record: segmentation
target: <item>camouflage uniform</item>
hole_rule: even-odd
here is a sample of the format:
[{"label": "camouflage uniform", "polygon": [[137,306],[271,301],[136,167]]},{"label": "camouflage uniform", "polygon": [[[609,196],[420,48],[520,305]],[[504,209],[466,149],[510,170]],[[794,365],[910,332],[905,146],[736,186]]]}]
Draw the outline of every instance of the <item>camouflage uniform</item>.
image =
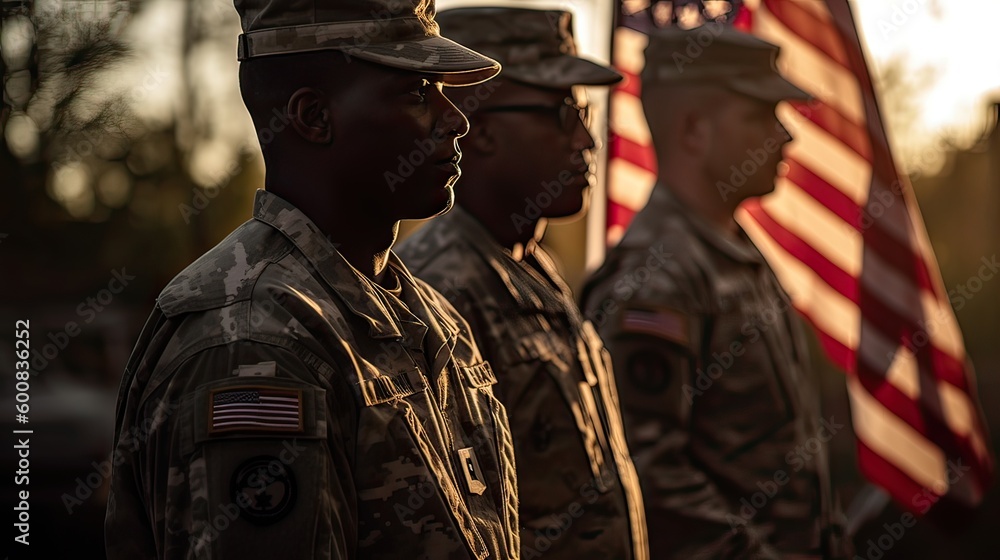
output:
[{"label": "camouflage uniform", "polygon": [[413,277],[393,254],[387,267],[399,280],[399,291],[388,291],[356,272],[302,212],[270,192],[258,191],[252,218],[170,282],[162,292],[127,367],[119,398],[113,479],[106,526],[109,558],[476,558],[518,558],[517,499],[513,452],[504,407],[493,395],[494,373],[479,353],[467,326],[443,297]]},{"label": "camouflage uniform", "polygon": [[[767,263],[742,230],[731,236],[679,202],[668,185],[656,184],[647,205],[638,213],[619,245],[610,251],[603,266],[589,279],[582,294],[587,316],[595,322],[612,356],[618,376],[627,435],[643,488],[653,558],[794,558],[841,557],[848,550],[840,539],[829,488],[825,442],[844,426],[820,417],[816,374],[809,364],[805,330]],[[662,29],[651,33],[641,78],[649,96],[659,87],[710,84],[769,105],[788,99],[806,100],[809,95],[783,78],[776,69],[777,46],[714,22],[693,30]],[[689,45],[703,45],[695,56]]]},{"label": "camouflage uniform", "polygon": [[568,288],[549,257],[539,246],[525,261],[515,261],[474,218],[457,207],[446,216],[435,219],[401,244],[399,252],[416,274],[442,292],[470,323],[483,352],[500,376],[496,391],[508,409],[518,465],[518,482],[522,499],[520,503],[522,558],[647,558],[645,527],[638,480],[627,450],[609,358],[591,323],[583,319]]},{"label": "camouflage uniform", "polygon": [[768,265],[748,238],[730,239],[680,205],[665,186],[657,185],[646,207],[636,217],[620,244],[609,252],[605,263],[588,282],[583,293],[587,315],[597,324],[614,360],[630,444],[643,485],[652,557],[775,558],[781,553],[820,553],[822,530],[829,517],[825,447],[819,445],[843,427],[818,419],[819,405],[801,324]]}]

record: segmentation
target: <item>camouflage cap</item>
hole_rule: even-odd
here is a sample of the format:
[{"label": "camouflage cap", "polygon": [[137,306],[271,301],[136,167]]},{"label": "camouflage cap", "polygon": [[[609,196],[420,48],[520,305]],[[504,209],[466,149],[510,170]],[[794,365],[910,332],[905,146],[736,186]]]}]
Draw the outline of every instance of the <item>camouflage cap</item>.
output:
[{"label": "camouflage cap", "polygon": [[696,83],[715,84],[747,96],[769,102],[785,100],[807,100],[811,98],[809,94],[787,80],[780,73],[776,64],[780,49],[778,46],[720,23],[710,22],[702,26],[686,30],[675,27],[657,29],[650,34],[645,53],[646,63],[641,75],[642,83],[692,84]]},{"label": "camouflage cap", "polygon": [[472,85],[494,77],[500,70],[500,65],[495,61],[440,35],[438,25],[435,21],[435,0],[300,0],[293,2],[286,0],[233,0],[240,17],[243,31],[239,38],[238,56],[241,61],[257,57],[329,50],[341,51],[346,55],[396,68],[444,75],[445,84],[453,86]]},{"label": "camouflage cap", "polygon": [[609,67],[578,57],[572,29],[572,14],[567,11],[501,7],[442,9],[437,19],[443,31],[455,39],[500,61],[503,65],[503,76],[531,85],[550,88],[561,88],[576,85],[610,85],[621,80],[622,76]]}]

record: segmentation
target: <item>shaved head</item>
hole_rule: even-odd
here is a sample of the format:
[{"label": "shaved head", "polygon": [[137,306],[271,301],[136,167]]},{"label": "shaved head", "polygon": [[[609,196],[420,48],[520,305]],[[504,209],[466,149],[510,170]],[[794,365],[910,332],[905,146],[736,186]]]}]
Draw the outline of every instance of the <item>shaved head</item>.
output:
[{"label": "shaved head", "polygon": [[335,96],[353,81],[357,66],[346,59],[341,52],[327,50],[308,53],[251,58],[240,63],[239,80],[242,98],[255,125],[266,161],[272,148],[272,139],[280,141],[284,129],[278,131],[273,119],[285,114],[288,102],[294,92],[302,88],[311,88],[322,91],[328,96]]}]

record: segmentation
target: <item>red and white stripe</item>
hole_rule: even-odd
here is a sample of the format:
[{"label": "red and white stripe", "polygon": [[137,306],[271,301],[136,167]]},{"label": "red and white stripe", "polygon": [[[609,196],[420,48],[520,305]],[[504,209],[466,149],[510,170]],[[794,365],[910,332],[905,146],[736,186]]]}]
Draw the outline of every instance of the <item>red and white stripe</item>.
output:
[{"label": "red and white stripe", "polygon": [[644,33],[620,24],[613,33],[612,64],[625,78],[611,90],[609,114],[609,144],[607,190],[607,240],[610,247],[618,242],[635,213],[645,205],[656,178],[656,162],[651,146],[651,137],[643,112],[639,96],[640,90],[639,75],[644,65],[643,51],[648,40]]},{"label": "red and white stripe", "polygon": [[[817,97],[810,103],[781,103],[778,114],[796,140],[784,150],[789,172],[778,180],[775,194],[745,203],[737,216],[777,273],[799,311],[813,323],[830,358],[846,372],[861,470],[871,481],[886,489],[902,506],[924,514],[928,495],[970,507],[979,503],[992,478],[993,465],[973,375],[967,361],[960,331],[942,285],[935,259],[906,176],[896,173],[854,21],[846,0],[762,0],[756,8],[740,14],[736,25],[782,47],[779,63],[785,76]],[[644,34],[621,26],[615,32],[613,62],[627,79],[612,92],[608,189],[608,241],[615,244],[636,211],[644,205],[655,179],[655,164],[638,97]],[[949,472],[948,461],[970,468],[962,476]]]}]

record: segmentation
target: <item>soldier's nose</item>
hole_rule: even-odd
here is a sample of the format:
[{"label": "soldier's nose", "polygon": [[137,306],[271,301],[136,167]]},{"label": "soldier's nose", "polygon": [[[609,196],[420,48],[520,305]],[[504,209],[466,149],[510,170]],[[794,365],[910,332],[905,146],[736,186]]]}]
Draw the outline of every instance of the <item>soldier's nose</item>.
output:
[{"label": "soldier's nose", "polygon": [[441,91],[435,89],[435,94],[439,99],[439,105],[442,109],[442,117],[438,119],[439,124],[443,126],[447,133],[454,134],[458,139],[464,136],[470,131],[470,123],[464,114]]}]

